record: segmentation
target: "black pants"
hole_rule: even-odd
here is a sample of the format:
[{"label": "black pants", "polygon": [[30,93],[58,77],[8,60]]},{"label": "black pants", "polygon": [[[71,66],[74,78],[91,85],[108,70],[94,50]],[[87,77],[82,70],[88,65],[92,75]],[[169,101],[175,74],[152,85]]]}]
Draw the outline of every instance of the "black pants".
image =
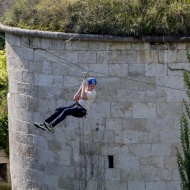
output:
[{"label": "black pants", "polygon": [[62,121],[69,115],[76,117],[79,117],[80,118],[85,116],[86,114],[86,109],[85,109],[77,102],[72,105],[63,107],[61,107],[57,108],[53,114],[45,120],[45,122],[53,124],[52,125],[53,128],[55,126]]}]

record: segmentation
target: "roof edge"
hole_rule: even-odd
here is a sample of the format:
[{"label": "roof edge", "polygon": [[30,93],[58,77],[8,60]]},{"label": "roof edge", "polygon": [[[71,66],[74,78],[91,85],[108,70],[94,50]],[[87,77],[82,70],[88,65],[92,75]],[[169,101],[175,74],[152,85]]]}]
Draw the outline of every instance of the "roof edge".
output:
[{"label": "roof edge", "polygon": [[0,30],[4,31],[6,33],[10,33],[23,36],[39,37],[46,38],[62,39],[67,40],[73,40],[92,41],[105,41],[126,42],[130,42],[135,43],[140,42],[159,43],[170,43],[175,42],[179,43],[186,42],[190,42],[190,37],[185,37],[165,36],[145,36],[137,38],[138,37],[128,36],[122,37],[122,36],[102,35],[85,34],[71,33],[57,32],[45,31],[37,30],[23,29],[15,27],[12,27],[4,25],[0,22]]}]

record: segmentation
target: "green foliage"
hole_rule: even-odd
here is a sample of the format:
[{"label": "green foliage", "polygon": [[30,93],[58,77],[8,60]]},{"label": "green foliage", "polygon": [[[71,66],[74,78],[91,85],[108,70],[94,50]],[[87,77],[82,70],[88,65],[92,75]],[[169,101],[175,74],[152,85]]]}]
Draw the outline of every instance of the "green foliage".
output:
[{"label": "green foliage", "polygon": [[[183,100],[184,105],[186,114],[184,112],[182,115],[180,122],[180,127],[181,133],[180,137],[182,148],[182,154],[177,148],[177,160],[179,172],[181,180],[181,189],[184,190],[189,190],[190,188],[190,130],[189,126],[190,112],[190,105],[187,101]],[[188,73],[190,72],[185,71],[184,74],[184,81],[186,82],[188,89],[187,93],[190,100],[190,82]]]},{"label": "green foliage", "polygon": [[[2,38],[0,38],[0,50],[3,50],[5,46],[5,40]],[[5,37],[5,36],[4,32],[0,31],[0,36]]]},{"label": "green foliage", "polygon": [[190,35],[190,27],[189,23],[190,17],[190,0],[161,0],[157,1],[153,0],[128,0],[130,1],[122,0],[17,0],[13,5],[6,13],[3,18],[4,24],[17,27],[35,29],[68,32],[77,33],[121,35],[125,36],[128,35],[138,36],[147,35]]},{"label": "green foliage", "polygon": [[1,136],[0,141],[0,149],[3,149],[8,156],[9,154],[9,145],[8,130],[8,115],[6,114],[2,115],[1,114],[0,121],[0,138]]},{"label": "green foliage", "polygon": [[0,149],[6,150],[5,151],[8,156],[9,150],[8,132],[8,117],[7,100],[8,82],[7,78],[6,63],[6,58],[5,51],[1,50],[0,51]]}]

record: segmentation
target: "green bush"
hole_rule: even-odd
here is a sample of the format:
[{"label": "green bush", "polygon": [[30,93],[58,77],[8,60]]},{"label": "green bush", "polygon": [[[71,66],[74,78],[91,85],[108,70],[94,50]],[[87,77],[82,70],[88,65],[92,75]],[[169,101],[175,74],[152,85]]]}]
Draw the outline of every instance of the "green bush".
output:
[{"label": "green bush", "polygon": [[6,67],[6,60],[5,51],[1,50],[0,51],[0,149],[6,150],[5,151],[8,156],[9,152],[9,148],[8,131],[8,114],[7,101],[8,83]]},{"label": "green bush", "polygon": [[190,27],[189,23],[190,17],[190,0],[161,0],[157,1],[153,0],[128,0],[130,1],[122,0],[53,0],[17,0],[4,16],[3,19],[4,24],[24,28],[45,30],[77,33],[100,34],[121,35],[125,36],[130,35],[136,36],[149,35],[175,35],[179,36],[184,35],[190,35]]}]

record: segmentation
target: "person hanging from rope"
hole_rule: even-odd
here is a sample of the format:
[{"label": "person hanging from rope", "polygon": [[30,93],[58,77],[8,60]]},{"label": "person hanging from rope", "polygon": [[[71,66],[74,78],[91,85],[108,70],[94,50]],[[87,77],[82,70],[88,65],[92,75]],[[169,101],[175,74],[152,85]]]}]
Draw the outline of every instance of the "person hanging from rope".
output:
[{"label": "person hanging from rope", "polygon": [[96,92],[95,89],[97,82],[98,81],[94,78],[89,78],[86,82],[86,76],[85,74],[85,78],[82,83],[79,89],[75,95],[74,94],[74,99],[75,103],[69,106],[59,107],[57,108],[51,116],[46,119],[45,120],[43,123],[39,123],[35,122],[34,124],[36,127],[41,129],[44,130],[49,129],[47,130],[52,131],[55,126],[62,121],[69,115],[80,118],[84,117],[89,109],[90,106],[94,100],[96,96]]}]

